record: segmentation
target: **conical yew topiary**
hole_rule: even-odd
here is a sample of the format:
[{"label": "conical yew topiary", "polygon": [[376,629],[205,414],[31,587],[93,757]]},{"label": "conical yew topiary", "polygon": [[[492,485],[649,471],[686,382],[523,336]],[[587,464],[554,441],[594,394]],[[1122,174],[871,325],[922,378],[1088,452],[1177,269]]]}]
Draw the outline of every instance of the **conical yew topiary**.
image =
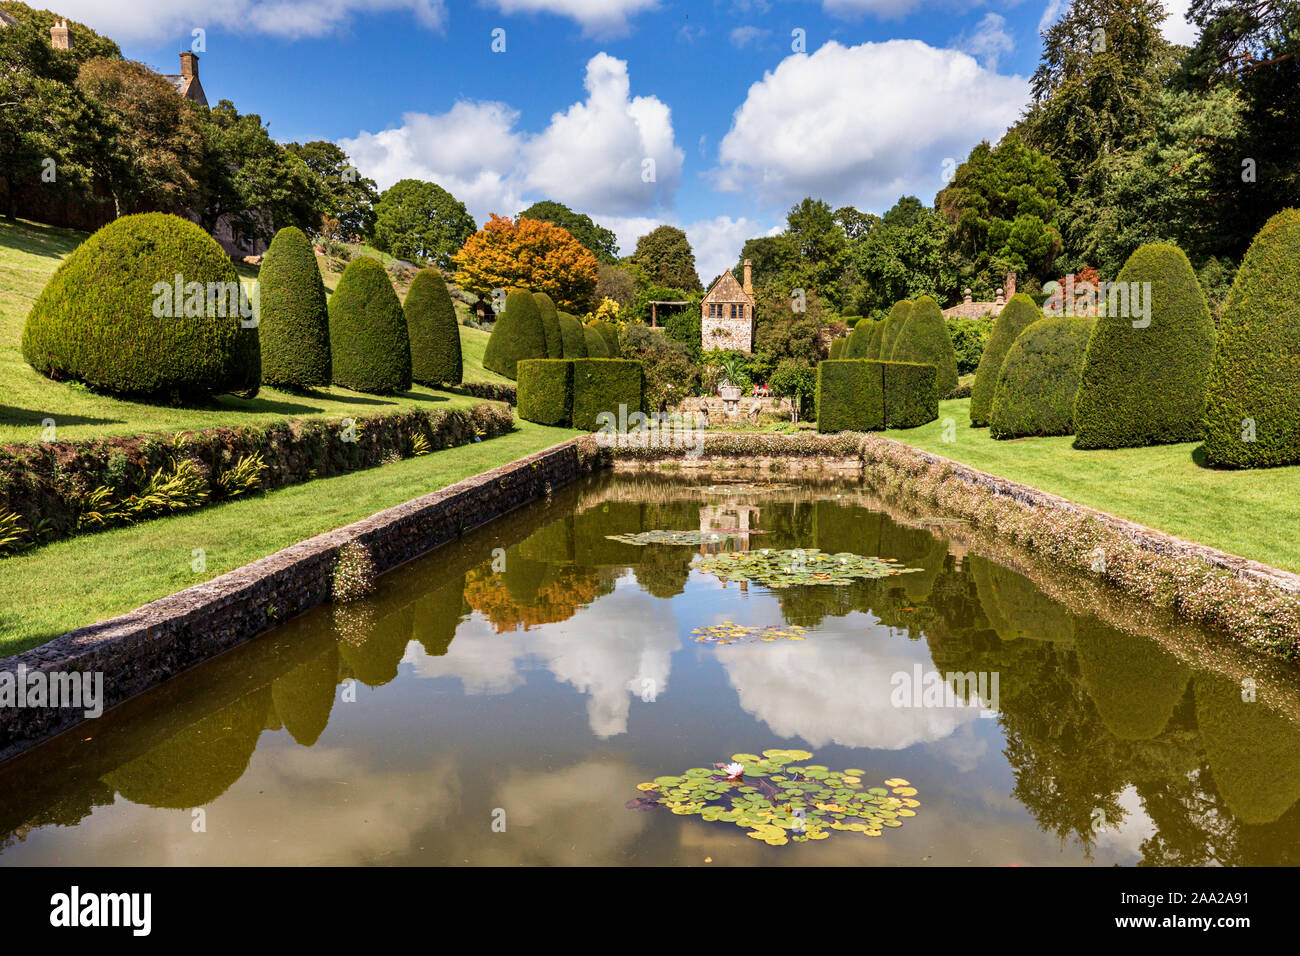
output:
[{"label": "conical yew topiary", "polygon": [[541,316],[535,299],[531,293],[522,289],[513,289],[508,293],[504,312],[498,317],[484,352],[483,367],[516,380],[518,361],[526,359],[543,359],[548,357],[546,338]]},{"label": "conical yew topiary", "polygon": [[955,389],[958,379],[956,357],[941,309],[933,298],[924,295],[912,305],[909,316],[894,345],[891,361],[934,365],[936,369],[935,388],[937,399],[942,400]]},{"label": "conical yew topiary", "polygon": [[1028,436],[1069,435],[1073,430],[1073,411],[1083,363],[1094,321],[1087,317],[1050,317],[1031,323],[1015,340],[1002,363],[989,415],[992,438],[1003,439]]},{"label": "conical yew topiary", "polygon": [[588,353],[587,358],[611,358],[607,341],[593,325],[583,325],[584,342]]},{"label": "conical yew topiary", "polygon": [[259,334],[261,342],[263,382],[272,387],[295,390],[330,384],[332,380],[328,310],[325,290],[312,246],[305,234],[297,227],[285,227],[277,233],[264,256],[259,272],[260,312]]},{"label": "conical yew topiary", "polygon": [[868,357],[868,349],[877,324],[863,317],[856,324],[848,336],[840,358],[847,359],[864,359]]},{"label": "conical yew topiary", "polygon": [[422,384],[434,386],[445,383],[460,384],[463,374],[460,335],[453,302],[442,274],[435,269],[427,268],[417,273],[407,293],[403,306],[409,335],[413,380]]},{"label": "conical yew topiary", "polygon": [[23,355],[42,374],[79,381],[114,394],[195,397],[222,392],[257,392],[260,368],[260,349],[251,298],[243,293],[233,263],[212,237],[194,223],[166,213],[122,216],[91,235],[68,256],[52,276],[30,310],[22,336]]},{"label": "conical yew topiary", "polygon": [[561,333],[563,348],[562,358],[567,359],[588,357],[584,331],[581,321],[571,314],[564,312],[559,312],[558,317]]},{"label": "conical yew topiary", "polygon": [[884,361],[892,360],[894,349],[897,343],[898,337],[910,317],[914,303],[910,300],[903,300],[894,304],[887,316],[883,325],[879,356],[867,356]]},{"label": "conical yew topiary", "polygon": [[1243,259],[1225,309],[1208,383],[1204,424],[1205,452],[1210,464],[1232,467],[1264,467],[1300,463],[1300,210],[1288,209],[1272,217],[1259,232]]},{"label": "conical yew topiary", "polygon": [[972,386],[969,412],[972,426],[983,427],[989,424],[994,395],[1005,358],[1015,340],[1028,326],[1044,317],[1043,312],[1027,294],[1017,293],[1004,307],[995,322],[977,368],[975,380]]},{"label": "conical yew topiary", "polygon": [[880,360],[885,330],[888,323],[886,318],[874,323],[872,329],[864,359],[872,360]]},{"label": "conical yew topiary", "polygon": [[409,390],[412,384],[410,343],[405,316],[388,275],[377,259],[361,255],[347,266],[328,304],[333,378],[337,385],[357,391],[379,394],[392,394]]},{"label": "conical yew topiary", "polygon": [[1087,350],[1075,410],[1075,448],[1119,448],[1192,441],[1201,437],[1206,382],[1214,351],[1215,327],[1198,281],[1184,253],[1175,244],[1155,243],[1137,248],[1119,274],[1117,288],[1128,290],[1128,308],[1124,308],[1119,295],[1099,299],[1098,308],[1106,313],[1097,319]]},{"label": "conical yew topiary", "polygon": [[562,332],[559,325],[557,308],[555,303],[547,293],[533,293],[541,317],[546,345],[547,358],[557,359],[563,357],[563,345]]}]

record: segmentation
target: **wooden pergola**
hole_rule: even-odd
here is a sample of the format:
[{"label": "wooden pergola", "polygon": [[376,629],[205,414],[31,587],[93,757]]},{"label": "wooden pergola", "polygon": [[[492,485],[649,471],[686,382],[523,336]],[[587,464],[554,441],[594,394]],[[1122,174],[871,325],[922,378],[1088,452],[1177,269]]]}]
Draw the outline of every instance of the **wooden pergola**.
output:
[{"label": "wooden pergola", "polygon": [[658,300],[649,302],[652,308],[652,319],[651,328],[657,327],[657,306],[684,306],[692,304],[691,300],[677,301]]}]

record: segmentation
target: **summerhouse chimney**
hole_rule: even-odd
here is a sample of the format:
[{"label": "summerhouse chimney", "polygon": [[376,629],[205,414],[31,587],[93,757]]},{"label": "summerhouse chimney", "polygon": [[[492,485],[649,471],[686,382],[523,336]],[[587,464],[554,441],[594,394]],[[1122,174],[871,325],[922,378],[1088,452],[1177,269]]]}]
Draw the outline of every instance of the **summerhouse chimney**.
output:
[{"label": "summerhouse chimney", "polygon": [[746,294],[753,295],[752,276],[752,261],[746,258],[743,263],[743,290]]},{"label": "summerhouse chimney", "polygon": [[1016,293],[1016,272],[1009,272],[1006,278],[1005,295],[1008,302]]},{"label": "summerhouse chimney", "polygon": [[72,46],[72,38],[66,20],[60,20],[51,27],[51,44],[55,49],[66,50],[71,50]]},{"label": "summerhouse chimney", "polygon": [[198,74],[198,57],[195,53],[188,51],[180,53],[181,65],[181,76],[188,79],[197,78]]}]

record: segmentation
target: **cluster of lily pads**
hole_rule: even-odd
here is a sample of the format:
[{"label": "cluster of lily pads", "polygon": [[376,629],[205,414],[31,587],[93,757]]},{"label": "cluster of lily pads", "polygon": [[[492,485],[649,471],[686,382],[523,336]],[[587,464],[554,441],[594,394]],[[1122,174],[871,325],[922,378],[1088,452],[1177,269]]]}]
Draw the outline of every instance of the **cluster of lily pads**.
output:
[{"label": "cluster of lily pads", "polygon": [[715,543],[745,535],[767,533],[759,530],[735,529],[726,528],[705,531],[691,530],[655,530],[623,534],[605,535],[608,539],[632,545],[642,546],[653,544],[698,546],[706,542]]},{"label": "cluster of lily pads", "polygon": [[828,554],[816,549],[799,549],[787,550],[764,549],[755,551],[721,553],[704,559],[698,566],[699,571],[712,574],[725,581],[745,581],[776,589],[799,585],[847,585],[856,580],[872,580],[921,570],[901,567],[894,559],[861,556],[846,552]]},{"label": "cluster of lily pads", "polygon": [[769,749],[760,755],[741,753],[733,755],[731,762],[708,768],[692,768],[677,776],[662,776],[636,786],[644,795],[629,802],[628,808],[645,810],[664,805],[675,815],[698,815],[705,821],[731,823],[748,831],[748,836],[774,846],[827,839],[833,830],[879,837],[886,828],[899,828],[905,819],[916,816],[916,790],[904,778],[885,779],[884,786],[864,787],[862,770],[831,771],[825,765],[805,764],[814,754],[805,750]]},{"label": "cluster of lily pads", "polygon": [[743,644],[784,640],[801,641],[805,639],[806,628],[798,625],[783,626],[779,625],[754,626],[742,625],[729,621],[724,621],[719,624],[694,629],[690,632],[695,641],[699,643],[719,645]]}]

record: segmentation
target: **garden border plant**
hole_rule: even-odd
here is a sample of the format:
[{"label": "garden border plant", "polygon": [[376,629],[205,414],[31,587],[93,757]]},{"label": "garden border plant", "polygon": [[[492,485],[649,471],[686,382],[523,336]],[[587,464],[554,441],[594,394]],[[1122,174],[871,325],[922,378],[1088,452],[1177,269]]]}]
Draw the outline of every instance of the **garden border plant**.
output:
[{"label": "garden border plant", "polygon": [[0,446],[0,555],[62,538],[224,501],[250,492],[268,490],[375,466],[508,433],[515,426],[509,408],[484,402],[468,410],[406,410],[347,419],[290,419],[262,426],[229,427],[157,436],[125,437]]}]

